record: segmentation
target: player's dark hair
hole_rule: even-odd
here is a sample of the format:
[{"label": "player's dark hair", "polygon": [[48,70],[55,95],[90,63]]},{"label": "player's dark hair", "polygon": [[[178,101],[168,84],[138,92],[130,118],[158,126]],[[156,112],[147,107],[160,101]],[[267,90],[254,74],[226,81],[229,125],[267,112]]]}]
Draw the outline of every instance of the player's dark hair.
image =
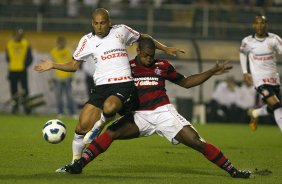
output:
[{"label": "player's dark hair", "polygon": [[152,38],[141,38],[139,41],[139,42],[138,46],[140,50],[148,49],[153,50],[157,49],[156,48],[155,44]]},{"label": "player's dark hair", "polygon": [[266,23],[267,21],[267,20],[266,16],[261,14],[262,13],[260,13],[256,14],[256,16],[254,18],[254,22],[256,18],[259,17],[260,17],[265,20]]}]

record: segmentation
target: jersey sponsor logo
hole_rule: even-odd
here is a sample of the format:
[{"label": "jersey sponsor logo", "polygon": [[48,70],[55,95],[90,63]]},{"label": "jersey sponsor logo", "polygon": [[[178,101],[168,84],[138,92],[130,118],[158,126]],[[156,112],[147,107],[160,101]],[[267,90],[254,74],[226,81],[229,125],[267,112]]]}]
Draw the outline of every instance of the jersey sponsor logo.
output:
[{"label": "jersey sponsor logo", "polygon": [[157,86],[158,84],[158,82],[156,81],[151,81],[147,80],[149,81],[139,81],[135,82],[135,86],[137,87],[142,86]]},{"label": "jersey sponsor logo", "polygon": [[138,78],[134,78],[134,81],[141,81],[144,80],[142,81],[147,80],[153,80],[157,81],[160,79],[157,77],[140,77]]},{"label": "jersey sponsor logo", "polygon": [[75,53],[75,57],[78,57],[79,55],[84,49],[87,42],[87,39],[84,39],[82,45],[78,51],[79,52]]},{"label": "jersey sponsor logo", "polygon": [[135,85],[136,87],[141,86],[154,86],[158,85],[158,80],[160,80],[156,77],[142,77],[138,78],[134,78]]},{"label": "jersey sponsor logo", "polygon": [[273,84],[277,84],[277,78],[269,77],[271,78],[266,78],[262,79],[263,83]]},{"label": "jersey sponsor logo", "polygon": [[124,81],[129,81],[133,79],[131,76],[122,76],[118,77],[108,78],[108,82]]},{"label": "jersey sponsor logo", "polygon": [[128,54],[123,52],[117,52],[119,53],[114,53],[102,56],[101,57],[102,60],[106,60],[114,58],[123,57],[128,57]]},{"label": "jersey sponsor logo", "polygon": [[113,52],[127,52],[127,50],[122,48],[118,48],[116,49],[112,49],[104,52],[104,55],[106,55]]},{"label": "jersey sponsor logo", "polygon": [[272,61],[273,60],[273,56],[272,55],[262,56],[254,55],[253,58],[255,61],[270,61],[271,60]]}]

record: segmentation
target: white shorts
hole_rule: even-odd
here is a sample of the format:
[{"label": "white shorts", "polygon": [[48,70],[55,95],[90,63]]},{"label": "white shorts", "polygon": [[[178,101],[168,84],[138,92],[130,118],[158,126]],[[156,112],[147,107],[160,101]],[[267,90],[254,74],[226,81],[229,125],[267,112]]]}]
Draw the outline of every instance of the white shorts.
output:
[{"label": "white shorts", "polygon": [[168,104],[151,111],[136,111],[134,114],[134,120],[139,129],[140,133],[140,136],[148,136],[153,134],[156,133],[161,136],[167,138],[171,143],[175,144],[179,143],[178,141],[173,138],[177,135],[177,134],[183,127],[188,125],[191,126],[190,122],[188,121],[183,117],[179,114],[172,104]]}]

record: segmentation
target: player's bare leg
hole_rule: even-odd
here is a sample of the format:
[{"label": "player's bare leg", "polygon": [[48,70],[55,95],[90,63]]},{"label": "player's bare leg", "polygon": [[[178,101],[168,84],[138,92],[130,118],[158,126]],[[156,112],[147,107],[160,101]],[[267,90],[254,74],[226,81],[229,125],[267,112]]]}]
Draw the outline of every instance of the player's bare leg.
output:
[{"label": "player's bare leg", "polygon": [[[250,110],[250,112],[251,120],[249,125],[252,130],[255,131],[257,128],[257,120],[259,116],[265,116],[269,114],[269,113],[273,114],[276,122],[281,131],[282,131],[282,109],[280,100],[278,99],[276,95],[273,95],[266,98],[265,101],[267,105],[262,106],[261,108]],[[267,110],[268,107],[271,110]]]},{"label": "player's bare leg", "polygon": [[89,145],[85,150],[82,156],[79,160],[74,161],[74,163],[66,167],[66,171],[72,174],[80,174],[85,166],[99,155],[107,150],[108,148],[114,140],[121,139],[130,139],[139,137],[139,129],[136,124],[132,123],[132,119],[124,119],[128,117],[124,117],[123,121],[117,122],[119,123],[114,123],[103,133],[92,141]]},{"label": "player's bare leg", "polygon": [[258,115],[257,115],[259,111],[264,110],[264,107],[257,109],[252,109],[254,108],[249,109],[247,113],[250,118],[249,126],[252,131],[256,131],[257,129],[257,127]]},{"label": "player's bare leg", "polygon": [[116,116],[116,114],[122,107],[122,103],[120,99],[116,96],[112,95],[105,100],[104,105],[103,111],[101,114],[101,118],[95,123],[93,127],[85,136],[83,141],[85,144],[89,144],[93,139],[99,135],[105,126],[106,125],[110,122],[114,120]]},{"label": "player's bare leg", "polygon": [[85,144],[83,143],[83,139],[86,133],[89,132],[94,125],[95,122],[99,120],[102,110],[101,109],[89,104],[86,104],[82,110],[80,114],[79,121],[79,123],[77,124],[75,132],[76,132],[76,135],[80,135],[78,139],[74,138],[73,143],[73,161],[80,158],[83,150],[85,148]]},{"label": "player's bare leg", "polygon": [[206,142],[202,139],[193,126],[184,126],[176,136],[175,139],[179,141],[181,143],[198,151],[202,153],[208,160],[212,162],[218,166],[222,169],[229,173],[232,177],[237,178],[249,178],[252,172],[248,171],[242,171],[235,168],[229,160],[221,151],[221,150],[214,145]]},{"label": "player's bare leg", "polygon": [[[83,141],[83,139],[85,135],[93,126],[95,121],[99,120],[102,110],[92,105],[88,104],[86,104],[81,111],[78,124],[77,124],[73,140],[72,145],[72,150],[73,154],[72,163],[76,160],[80,158],[81,158],[82,152],[85,147],[85,145]],[[66,170],[66,166],[56,170],[56,172],[65,172]]]},{"label": "player's bare leg", "polygon": [[282,108],[281,101],[279,99],[276,95],[273,95],[266,99],[267,105],[273,110],[273,114],[276,122],[281,131],[282,131]]}]

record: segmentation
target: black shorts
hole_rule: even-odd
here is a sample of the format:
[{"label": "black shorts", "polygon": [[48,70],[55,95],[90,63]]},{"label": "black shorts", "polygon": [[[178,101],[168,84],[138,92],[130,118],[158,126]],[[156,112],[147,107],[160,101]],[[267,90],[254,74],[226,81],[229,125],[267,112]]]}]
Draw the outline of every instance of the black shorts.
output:
[{"label": "black shorts", "polygon": [[123,104],[123,106],[119,113],[119,114],[123,115],[131,110],[136,102],[137,93],[133,81],[128,82],[111,84],[108,84],[95,86],[94,91],[93,89],[90,98],[87,103],[95,106],[99,108],[103,109],[103,106],[104,102],[108,97],[113,95],[118,97],[121,101]]},{"label": "black shorts", "polygon": [[280,101],[281,99],[280,87],[279,85],[273,86],[274,85],[270,85],[264,84],[266,85],[262,85],[257,88],[256,89],[257,92],[263,96],[263,98],[262,98],[265,103],[266,101],[266,99],[271,96],[275,95]]}]

